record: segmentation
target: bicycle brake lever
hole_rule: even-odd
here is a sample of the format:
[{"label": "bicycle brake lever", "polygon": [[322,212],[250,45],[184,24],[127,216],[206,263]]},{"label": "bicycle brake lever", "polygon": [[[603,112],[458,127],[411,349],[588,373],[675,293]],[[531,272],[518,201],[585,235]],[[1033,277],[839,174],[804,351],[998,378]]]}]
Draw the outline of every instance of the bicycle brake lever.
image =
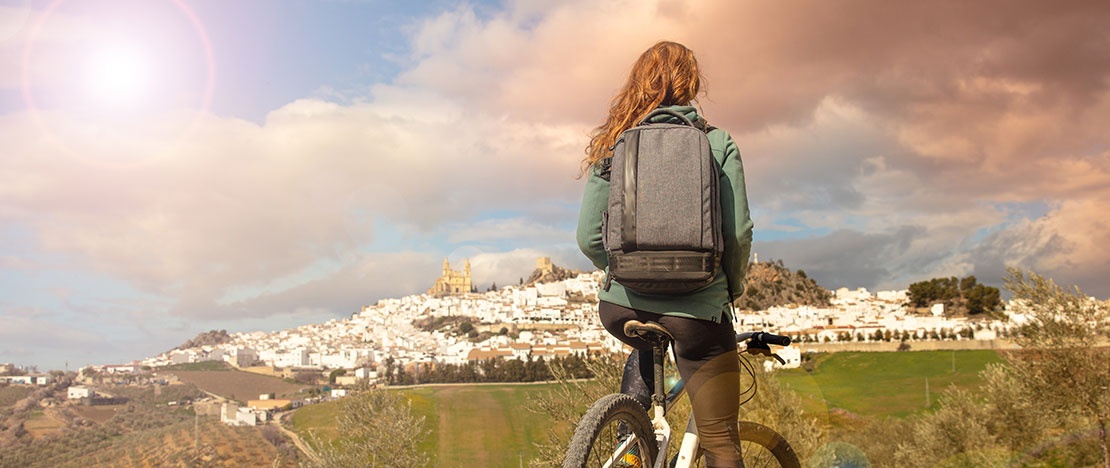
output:
[{"label": "bicycle brake lever", "polygon": [[755,355],[769,356],[777,360],[780,364],[784,365],[786,364],[785,360],[776,353],[771,352],[769,348],[765,345],[760,346],[756,346],[748,347],[745,352]]},{"label": "bicycle brake lever", "polygon": [[771,353],[770,355],[778,361],[781,365],[785,365],[786,363],[787,362],[776,353]]}]

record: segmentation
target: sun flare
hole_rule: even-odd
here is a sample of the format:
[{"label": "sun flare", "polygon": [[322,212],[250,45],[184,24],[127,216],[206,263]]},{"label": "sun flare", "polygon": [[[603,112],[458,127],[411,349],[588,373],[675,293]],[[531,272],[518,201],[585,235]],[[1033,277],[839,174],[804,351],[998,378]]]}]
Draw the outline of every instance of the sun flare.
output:
[{"label": "sun flare", "polygon": [[152,84],[152,66],[150,58],[135,48],[119,47],[108,47],[98,50],[89,56],[86,74],[88,89],[91,97],[105,104],[117,106],[133,106],[143,102]]}]

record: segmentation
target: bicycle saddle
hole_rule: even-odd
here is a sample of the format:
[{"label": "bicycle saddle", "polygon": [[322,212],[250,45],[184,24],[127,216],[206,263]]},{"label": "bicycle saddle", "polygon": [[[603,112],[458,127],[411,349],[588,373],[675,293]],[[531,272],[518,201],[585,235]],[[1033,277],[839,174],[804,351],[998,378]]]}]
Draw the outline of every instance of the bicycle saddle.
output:
[{"label": "bicycle saddle", "polygon": [[630,320],[623,326],[623,332],[629,337],[641,339],[655,346],[662,345],[674,340],[673,336],[665,327],[658,323],[654,322],[641,322],[637,320]]}]

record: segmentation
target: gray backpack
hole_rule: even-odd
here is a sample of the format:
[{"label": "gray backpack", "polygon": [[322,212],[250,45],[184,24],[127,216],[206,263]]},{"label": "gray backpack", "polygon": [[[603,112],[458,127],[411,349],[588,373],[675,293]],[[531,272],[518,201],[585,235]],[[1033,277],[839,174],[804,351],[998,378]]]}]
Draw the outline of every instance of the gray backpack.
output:
[{"label": "gray backpack", "polygon": [[[608,169],[610,184],[608,209],[603,215],[603,242],[609,262],[609,278],[638,293],[653,295],[678,295],[690,293],[707,286],[718,273],[723,252],[719,190],[719,169],[706,134],[709,129],[700,118],[701,129],[683,115],[671,109],[661,108],[652,112],[638,125],[623,132],[614,146]],[[652,116],[669,113],[683,123],[651,123]]]}]

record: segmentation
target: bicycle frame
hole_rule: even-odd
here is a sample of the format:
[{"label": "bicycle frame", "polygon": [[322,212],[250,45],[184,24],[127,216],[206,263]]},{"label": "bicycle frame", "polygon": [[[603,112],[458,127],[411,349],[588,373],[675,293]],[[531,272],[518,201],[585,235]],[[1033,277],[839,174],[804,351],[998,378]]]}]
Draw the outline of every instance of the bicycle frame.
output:
[{"label": "bicycle frame", "polygon": [[[685,381],[680,379],[669,391],[664,392],[664,370],[665,352],[669,350],[674,353],[668,341],[661,346],[653,346],[653,355],[654,390],[652,398],[652,424],[659,449],[659,455],[653,464],[653,468],[665,468],[667,461],[666,455],[671,441],[672,428],[666,419],[666,415],[674,401],[681,397],[685,390]],[[693,413],[690,413],[674,463],[670,468],[689,468],[694,463],[699,447],[700,441]],[[738,344],[747,342],[745,341],[755,333],[748,332],[737,335]],[[781,357],[768,351],[767,354],[782,362]],[[753,350],[760,354],[764,353],[760,350]],[[737,352],[742,354],[746,349]]]},{"label": "bicycle frame", "polygon": [[[673,353],[672,338],[667,330],[657,323],[630,321],[624,327],[625,335],[639,337],[651,344],[654,380],[649,411],[644,411],[643,402],[625,394],[610,394],[596,401],[587,412],[583,421],[590,421],[577,427],[563,467],[587,467],[587,459],[598,441],[607,440],[614,444],[601,443],[607,448],[595,455],[603,457],[588,465],[609,468],[615,466],[642,466],[643,458],[655,456],[650,468],[664,468],[671,460],[676,468],[690,468],[699,453],[700,440],[693,414],[689,416],[676,457],[668,460],[667,453],[672,440],[672,428],[665,418],[673,403],[685,393],[685,382],[680,378],[669,391],[665,390],[664,368],[665,356],[668,349]],[[772,429],[757,423],[739,420],[741,441],[763,449],[757,449],[758,457],[764,461],[768,455],[782,466],[800,468],[799,461],[786,440]],[[782,361],[781,357],[771,351],[767,344],[786,346],[791,341],[788,337],[760,332],[749,332],[737,334],[738,352],[769,356]],[[755,394],[755,383],[753,379],[748,399],[740,401],[741,406]],[[737,357],[742,360],[741,366],[753,372],[750,364],[744,365],[743,355]],[[613,429],[605,429],[614,423]],[[746,345],[741,350],[739,343]]]}]

